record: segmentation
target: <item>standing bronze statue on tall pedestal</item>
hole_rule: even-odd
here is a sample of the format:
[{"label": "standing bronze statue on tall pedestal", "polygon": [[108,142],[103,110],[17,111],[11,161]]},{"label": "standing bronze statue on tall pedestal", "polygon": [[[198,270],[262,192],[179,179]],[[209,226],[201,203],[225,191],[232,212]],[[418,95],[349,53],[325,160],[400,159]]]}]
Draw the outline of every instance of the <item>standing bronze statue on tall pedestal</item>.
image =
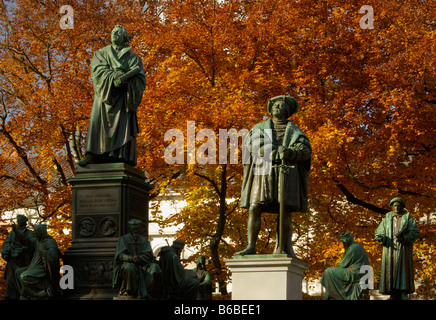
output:
[{"label": "standing bronze statue on tall pedestal", "polygon": [[127,44],[129,37],[127,30],[118,24],[113,30],[111,36],[112,44],[96,51],[91,62],[91,73],[95,94],[87,136],[86,149],[86,157],[77,163],[80,167],[92,163],[123,162],[135,166],[137,161],[136,144],[136,136],[139,131],[136,114],[136,110],[140,104],[145,87],[145,76],[141,59],[131,51]]},{"label": "standing bronze statue on tall pedestal", "polygon": [[[64,255],[64,262],[74,267],[74,290],[67,290],[70,299],[112,299],[118,292],[118,288],[112,288],[113,272],[113,260],[116,250],[117,240],[128,232],[128,220],[139,219],[144,226],[144,238],[148,239],[148,213],[149,191],[152,187],[146,180],[145,172],[134,167],[137,163],[136,137],[139,131],[136,112],[141,102],[145,86],[145,75],[141,59],[131,51],[128,45],[129,35],[124,27],[118,25],[113,28],[111,35],[112,43],[95,52],[91,62],[91,75],[95,92],[86,143],[86,157],[79,161],[74,177],[69,178],[68,182],[72,185],[72,243]],[[129,290],[131,281],[127,281],[125,291],[120,280],[118,284],[123,289],[122,294],[137,296],[141,298],[147,297],[149,288],[141,284],[138,289]],[[139,264],[126,264],[122,274],[117,281],[133,274],[144,274],[135,269],[144,267],[141,260]]]},{"label": "standing bronze statue on tall pedestal", "polygon": [[250,154],[244,154],[244,172],[241,196],[241,208],[249,208],[248,229],[248,245],[246,249],[237,253],[239,255],[255,254],[257,238],[261,227],[261,212],[279,213],[279,221],[277,229],[277,241],[275,253],[284,254],[295,256],[292,246],[292,229],[291,212],[306,212],[308,205],[308,178],[311,165],[311,146],[308,138],[301,129],[287,119],[299,110],[299,106],[296,100],[292,97],[282,95],[270,99],[268,103],[268,111],[272,117],[266,121],[255,125],[250,131],[244,142],[245,151]]}]

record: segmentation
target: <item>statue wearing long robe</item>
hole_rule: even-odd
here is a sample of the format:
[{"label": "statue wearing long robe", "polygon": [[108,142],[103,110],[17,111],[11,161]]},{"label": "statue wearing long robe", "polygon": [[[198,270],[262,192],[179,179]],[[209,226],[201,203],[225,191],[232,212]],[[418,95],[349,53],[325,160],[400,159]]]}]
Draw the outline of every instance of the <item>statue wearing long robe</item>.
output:
[{"label": "statue wearing long robe", "polygon": [[362,291],[360,280],[364,273],[360,273],[362,266],[369,265],[369,258],[363,246],[355,242],[349,233],[345,233],[340,236],[345,248],[345,252],[344,256],[340,262],[336,267],[330,267],[325,270],[321,279],[321,284],[326,288],[324,300],[360,300]]},{"label": "statue wearing long robe", "polygon": [[[138,56],[131,51],[128,45],[117,51],[113,45],[109,45],[96,51],[91,62],[91,74],[95,93],[86,142],[86,153],[100,158],[100,162],[112,161],[119,162],[125,162],[132,165],[136,165],[136,136],[139,131],[137,120],[136,111],[142,99],[142,95],[145,88],[145,76],[141,60]],[[125,85],[115,86],[114,81],[119,73],[128,72],[136,68],[141,69],[136,75],[129,79]]]},{"label": "statue wearing long robe", "polygon": [[135,239],[131,232],[119,238],[117,245],[114,259],[113,278],[113,288],[119,288],[119,295],[136,297],[142,299],[153,297],[153,290],[161,271],[159,266],[155,261],[149,241],[142,236],[139,236]]},{"label": "statue wearing long robe", "polygon": [[382,264],[379,288],[379,292],[383,294],[393,294],[396,292],[404,292],[408,294],[415,292],[414,278],[413,255],[413,244],[419,234],[419,230],[415,220],[406,209],[401,215],[394,214],[393,211],[388,212],[381,222],[375,233],[375,238],[378,243],[383,245]]},{"label": "statue wearing long robe", "polygon": [[197,266],[192,270],[196,273],[199,284],[199,288],[197,298],[197,300],[212,300],[212,282],[213,278],[212,276],[206,268],[206,260],[204,256],[200,256],[196,261]]},{"label": "statue wearing long robe", "polygon": [[56,242],[47,232],[45,225],[35,225],[34,238],[26,238],[27,243],[34,246],[35,250],[32,260],[28,267],[18,269],[16,273],[20,280],[21,288],[21,293],[20,298],[29,299],[54,298],[60,294],[59,279],[60,281],[60,265],[59,261],[61,257],[61,253]]},{"label": "statue wearing long robe", "polygon": [[[27,267],[30,263],[32,259],[34,250],[33,246],[29,246],[23,241],[23,237],[33,237],[33,232],[27,228],[25,222],[22,226],[17,218],[19,224],[9,233],[2,246],[2,258],[7,262],[3,277],[6,281],[6,286],[4,296],[7,299],[19,299],[20,295],[20,285],[15,275],[16,270],[20,268]],[[15,228],[19,229],[15,232]],[[26,222],[27,218],[25,218]]]},{"label": "statue wearing long robe", "polygon": [[180,261],[179,254],[176,248],[168,246],[161,249],[159,256],[160,256],[159,261],[162,271],[163,293],[164,294],[163,299],[173,299],[180,300],[178,299],[196,300],[199,288],[199,283],[195,273],[186,271]]}]

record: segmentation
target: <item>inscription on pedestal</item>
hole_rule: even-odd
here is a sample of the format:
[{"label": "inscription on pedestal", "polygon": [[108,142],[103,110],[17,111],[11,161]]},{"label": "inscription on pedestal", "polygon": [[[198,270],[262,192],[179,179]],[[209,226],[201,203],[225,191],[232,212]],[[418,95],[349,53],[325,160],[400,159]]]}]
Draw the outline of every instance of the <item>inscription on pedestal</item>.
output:
[{"label": "inscription on pedestal", "polygon": [[118,189],[108,189],[81,189],[77,190],[77,213],[80,214],[107,213],[118,213],[120,209],[120,193]]}]

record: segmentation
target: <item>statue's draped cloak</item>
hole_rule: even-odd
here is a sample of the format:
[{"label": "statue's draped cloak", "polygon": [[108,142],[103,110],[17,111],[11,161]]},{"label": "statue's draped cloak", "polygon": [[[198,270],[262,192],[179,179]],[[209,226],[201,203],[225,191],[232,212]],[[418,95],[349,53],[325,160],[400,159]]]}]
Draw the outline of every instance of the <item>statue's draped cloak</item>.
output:
[{"label": "statue's draped cloak", "polygon": [[362,289],[359,283],[361,278],[364,273],[360,273],[361,266],[369,265],[369,258],[363,246],[355,242],[354,242],[346,248],[344,256],[337,267],[330,267],[325,270],[321,279],[321,284],[326,288],[325,298],[336,300],[359,300],[361,295]]},{"label": "statue's draped cloak", "polygon": [[[19,279],[16,279],[15,273],[18,268],[28,267],[32,259],[34,251],[33,246],[27,246],[20,238],[13,229],[8,235],[3,244],[2,249],[2,258],[7,262],[3,276],[6,281],[6,286],[4,296],[9,299],[19,299],[20,295],[20,288]],[[20,230],[24,237],[33,238],[33,232],[26,228]]]},{"label": "statue's draped cloak", "polygon": [[383,294],[390,294],[395,290],[404,291],[407,293],[412,293],[415,291],[414,280],[413,253],[413,243],[417,238],[419,234],[419,230],[415,220],[407,210],[401,217],[401,223],[397,234],[404,238],[403,244],[397,241],[393,229],[393,218],[394,214],[392,211],[387,213],[378,227],[375,232],[376,238],[380,238],[383,246],[382,265],[379,288],[379,292]]},{"label": "statue's draped cloak", "polygon": [[[274,125],[272,119],[266,121],[255,125],[246,136],[244,142],[244,169],[241,196],[241,208],[249,208],[252,203],[262,204],[270,206],[268,212],[277,212],[279,197],[279,170],[277,166],[270,165],[268,170],[263,174],[258,174],[262,166],[265,166],[266,161],[261,162],[258,158],[258,148],[264,148],[266,143],[272,143],[273,148],[277,148],[277,142],[272,135],[267,132],[273,132]],[[308,191],[309,173],[311,165],[311,146],[309,140],[302,130],[290,121],[288,121],[281,146],[293,149],[298,156],[292,161],[287,162],[288,167],[284,176],[285,196],[286,205],[290,207],[292,211],[306,211],[308,206]],[[256,174],[255,169],[259,170]]]},{"label": "statue's draped cloak", "polygon": [[[136,136],[139,131],[136,114],[136,111],[142,99],[142,95],[145,88],[145,76],[141,60],[137,55],[130,51],[130,47],[124,47],[121,51],[117,52],[110,44],[108,46],[96,51],[91,62],[91,73],[95,94],[87,136],[86,151],[96,155],[107,155],[111,157],[121,158],[136,165]],[[140,67],[140,72],[136,74],[133,78],[129,79],[127,85],[120,87],[115,87],[113,83],[114,81],[115,72],[121,70],[126,72],[138,66]]]},{"label": "statue's draped cloak", "polygon": [[19,269],[17,272],[21,280],[22,292],[23,295],[29,297],[38,297],[44,290],[49,297],[53,297],[59,295],[59,287],[60,273],[59,275],[61,253],[55,240],[51,236],[47,235],[41,240],[37,241],[36,238],[31,238],[27,240],[36,248],[32,260],[27,268]]},{"label": "statue's draped cloak", "polygon": [[199,283],[197,279],[191,278],[184,268],[180,261],[177,253],[174,248],[168,246],[163,248],[162,248],[159,254],[160,258],[159,261],[162,272],[163,287],[166,289],[165,298],[176,299],[186,299],[191,300],[196,299],[199,287]]}]

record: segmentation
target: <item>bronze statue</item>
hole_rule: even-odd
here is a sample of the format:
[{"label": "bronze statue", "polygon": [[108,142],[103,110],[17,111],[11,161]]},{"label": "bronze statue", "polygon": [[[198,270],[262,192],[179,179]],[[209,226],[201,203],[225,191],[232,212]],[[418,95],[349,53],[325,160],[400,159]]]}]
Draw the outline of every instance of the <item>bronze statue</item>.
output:
[{"label": "bronze statue", "polygon": [[135,166],[137,161],[136,146],[136,136],[139,131],[137,120],[136,111],[140,104],[145,87],[145,76],[141,59],[131,51],[127,44],[129,37],[127,30],[122,26],[118,25],[113,29],[111,37],[112,44],[96,51],[91,62],[91,73],[95,94],[89,125],[86,144],[86,157],[76,164],[84,166],[90,163],[123,162]]},{"label": "bronze statue", "polygon": [[199,256],[196,260],[196,266],[197,267],[192,270],[196,273],[199,284],[199,288],[197,298],[197,300],[212,300],[212,277],[210,273],[206,268],[206,258],[203,256]]},{"label": "bronze statue", "polygon": [[141,225],[142,221],[137,219],[132,219],[128,221],[129,227],[129,233],[119,238],[116,248],[113,271],[113,287],[119,289],[118,297],[123,298],[135,298],[144,299],[155,298],[155,289],[160,277],[161,270],[153,254],[149,241],[141,235]]},{"label": "bronze statue", "polygon": [[15,275],[16,270],[19,268],[27,267],[30,263],[33,256],[34,250],[33,246],[29,246],[24,243],[24,237],[33,237],[33,232],[27,228],[27,224],[28,218],[23,215],[17,215],[17,225],[12,224],[12,230],[5,239],[2,249],[2,258],[7,262],[3,277],[6,281],[6,285],[4,295],[6,299],[20,299],[20,285]]},{"label": "bronze statue", "polygon": [[255,125],[246,137],[244,143],[246,154],[244,154],[244,171],[241,196],[241,208],[249,208],[248,229],[248,245],[246,249],[236,253],[240,255],[255,254],[257,237],[261,227],[261,212],[279,213],[277,228],[277,240],[275,253],[285,253],[295,257],[292,246],[292,230],[291,213],[298,211],[305,212],[308,206],[308,178],[311,165],[311,146],[308,138],[303,131],[288,119],[292,115],[298,111],[299,106],[296,100],[292,97],[282,95],[270,99],[268,103],[268,111],[272,117],[266,121]]},{"label": "bronze statue", "polygon": [[59,297],[61,293],[59,284],[60,276],[60,259],[62,255],[55,240],[51,236],[47,234],[47,226],[43,224],[34,225],[34,237],[25,237],[24,240],[27,245],[33,246],[35,249],[33,257],[28,267],[20,268],[15,272],[20,282],[21,290],[20,299],[42,299],[55,298]]},{"label": "bronze statue", "polygon": [[379,288],[380,294],[389,294],[391,300],[395,300],[399,299],[408,300],[408,294],[415,292],[414,279],[413,254],[413,244],[416,240],[420,232],[416,222],[410,213],[405,209],[406,205],[405,201],[400,198],[393,198],[390,202],[393,211],[388,212],[381,222],[375,233],[375,241],[383,246],[382,264]]},{"label": "bronze statue", "polygon": [[186,270],[181,263],[180,258],[181,253],[184,247],[184,242],[176,239],[171,246],[167,246],[161,249],[159,253],[159,261],[162,271],[162,299],[181,300],[181,299],[192,300],[196,300],[199,287],[199,282],[195,274],[190,270]]},{"label": "bronze statue", "polygon": [[321,283],[325,288],[326,291],[324,297],[325,300],[364,300],[368,299],[369,294],[367,289],[363,290],[359,282],[364,273],[361,273],[361,266],[369,266],[369,258],[363,246],[355,242],[352,236],[349,232],[343,232],[340,237],[345,249],[344,257],[342,259],[336,267],[330,267],[325,270],[321,279]]}]

